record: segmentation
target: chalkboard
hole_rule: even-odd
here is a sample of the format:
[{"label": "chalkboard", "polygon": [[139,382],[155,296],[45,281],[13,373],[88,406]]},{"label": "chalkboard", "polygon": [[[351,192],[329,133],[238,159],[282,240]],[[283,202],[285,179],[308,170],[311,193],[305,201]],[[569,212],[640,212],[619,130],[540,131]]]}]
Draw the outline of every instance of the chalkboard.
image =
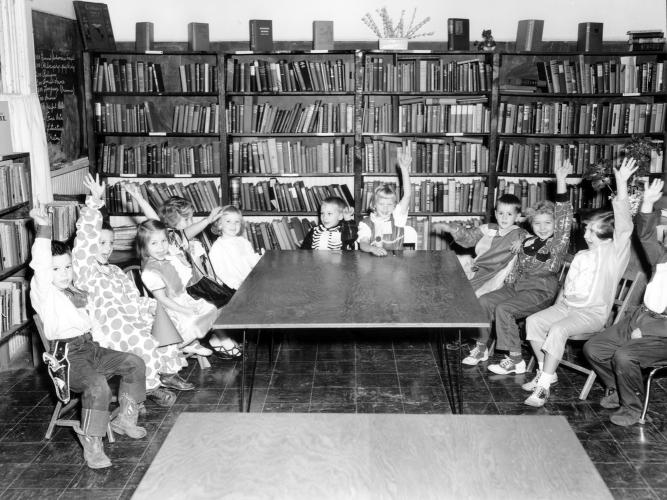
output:
[{"label": "chalkboard", "polygon": [[56,168],[62,163],[80,157],[86,144],[84,121],[84,101],[82,85],[82,45],[78,26],[75,20],[33,10],[32,16],[35,52],[35,59],[37,90],[44,118],[51,166]]}]

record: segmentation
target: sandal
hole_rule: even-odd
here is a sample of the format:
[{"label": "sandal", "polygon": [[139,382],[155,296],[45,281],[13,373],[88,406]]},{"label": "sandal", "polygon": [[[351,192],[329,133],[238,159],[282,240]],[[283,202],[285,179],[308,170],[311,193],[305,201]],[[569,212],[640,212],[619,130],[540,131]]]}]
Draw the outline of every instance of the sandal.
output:
[{"label": "sandal", "polygon": [[234,345],[229,348],[225,348],[223,345],[217,346],[210,345],[213,352],[223,359],[237,359],[242,357],[242,352],[239,347],[240,346]]}]

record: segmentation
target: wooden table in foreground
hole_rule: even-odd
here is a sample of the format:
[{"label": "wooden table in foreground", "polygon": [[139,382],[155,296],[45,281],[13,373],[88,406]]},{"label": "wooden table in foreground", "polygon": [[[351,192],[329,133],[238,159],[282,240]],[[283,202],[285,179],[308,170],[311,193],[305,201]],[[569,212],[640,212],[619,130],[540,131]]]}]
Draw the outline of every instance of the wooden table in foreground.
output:
[{"label": "wooden table in foreground", "polygon": [[[556,416],[411,415],[395,414],[295,414],[182,413],[134,493],[133,499],[273,498],[278,499],[484,499],[500,498],[523,499],[612,499],[611,494],[564,417]],[[507,451],[507,443],[512,443],[512,452]]]},{"label": "wooden table in foreground", "polygon": [[[291,251],[270,251],[264,255],[229,303],[223,309],[213,328],[243,330],[244,346],[247,330],[285,329],[307,329],[308,334],[317,335],[318,329],[331,328],[374,328],[438,329],[440,340],[445,329],[459,329],[463,328],[486,327],[489,323],[454,253],[446,251],[413,251],[397,252],[382,258],[359,252]],[[245,355],[243,356],[241,409],[245,404]],[[439,339],[438,347],[442,367],[442,343]],[[460,377],[456,378],[460,405]],[[453,397],[452,377],[448,376]]]}]

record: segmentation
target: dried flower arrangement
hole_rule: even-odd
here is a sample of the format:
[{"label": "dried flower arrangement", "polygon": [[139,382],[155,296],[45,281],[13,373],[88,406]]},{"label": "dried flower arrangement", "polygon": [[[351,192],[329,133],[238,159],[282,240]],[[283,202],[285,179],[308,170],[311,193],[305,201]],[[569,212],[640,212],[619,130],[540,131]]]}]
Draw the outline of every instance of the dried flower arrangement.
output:
[{"label": "dried flower arrangement", "polygon": [[398,22],[394,25],[385,6],[376,10],[380,18],[382,29],[380,29],[370,13],[366,13],[361,19],[378,38],[401,38],[412,39],[420,37],[431,36],[435,32],[430,32],[418,34],[418,32],[430,19],[430,16],[415,24],[416,8],[413,11],[410,22],[406,27],[405,22],[405,10],[402,11]]}]

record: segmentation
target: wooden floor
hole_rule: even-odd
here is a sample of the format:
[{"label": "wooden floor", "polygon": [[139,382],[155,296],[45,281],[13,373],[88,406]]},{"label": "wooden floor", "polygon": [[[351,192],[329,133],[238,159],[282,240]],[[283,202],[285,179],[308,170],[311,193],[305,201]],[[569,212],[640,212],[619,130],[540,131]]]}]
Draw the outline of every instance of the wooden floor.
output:
[{"label": "wooden floor", "polygon": [[532,499],[612,499],[611,494],[564,417],[546,416],[414,415],[362,414],[216,414],[182,413],[134,494],[134,500],[215,498],[225,494],[232,498],[327,499],[484,499],[495,498]]}]

